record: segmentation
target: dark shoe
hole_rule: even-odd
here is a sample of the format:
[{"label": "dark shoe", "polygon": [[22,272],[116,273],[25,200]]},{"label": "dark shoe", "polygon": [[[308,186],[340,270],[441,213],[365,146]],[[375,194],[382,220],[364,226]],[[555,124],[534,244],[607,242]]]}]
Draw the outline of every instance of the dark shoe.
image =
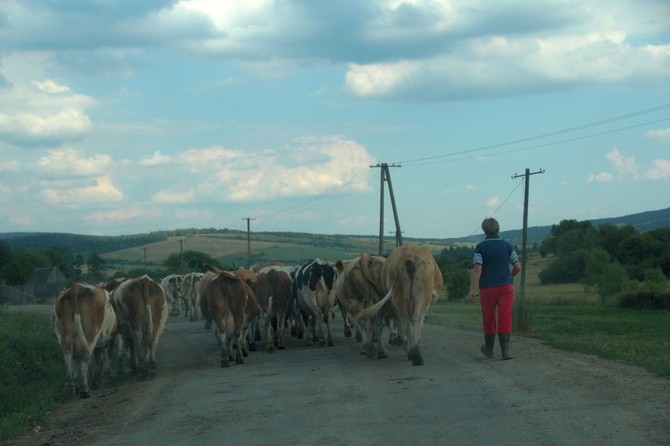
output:
[{"label": "dark shoe", "polygon": [[480,347],[480,351],[487,357],[489,358],[493,358],[493,351],[495,339],[495,335],[486,336],[485,334],[485,344]]},{"label": "dark shoe", "polygon": [[502,361],[503,360],[507,360],[512,359],[512,358],[509,353],[510,341],[510,334],[498,334],[501,350]]}]

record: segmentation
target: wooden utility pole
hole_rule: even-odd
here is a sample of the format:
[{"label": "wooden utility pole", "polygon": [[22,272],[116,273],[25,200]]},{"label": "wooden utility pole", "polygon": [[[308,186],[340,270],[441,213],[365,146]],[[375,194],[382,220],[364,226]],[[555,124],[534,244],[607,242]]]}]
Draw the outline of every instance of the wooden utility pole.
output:
[{"label": "wooden utility pole", "polygon": [[369,166],[372,168],[381,168],[380,183],[380,215],[379,238],[379,256],[383,255],[384,219],[384,182],[387,181],[389,186],[389,192],[394,216],[396,231],[395,230],[396,238],[396,246],[399,246],[403,244],[397,209],[391,181],[389,167],[401,167],[400,165],[383,163]]},{"label": "wooden utility pole", "polygon": [[539,174],[543,174],[545,170],[541,169],[535,172],[531,172],[527,167],[524,174],[513,174],[512,179],[523,177],[525,178],[524,197],[523,227],[522,238],[522,248],[521,261],[522,265],[520,291],[519,297],[522,301],[525,297],[525,284],[526,274],[527,252],[527,241],[528,219],[529,186],[529,179],[531,175]]},{"label": "wooden utility pole", "polygon": [[255,220],[255,218],[251,218],[247,217],[241,219],[247,221],[247,266],[250,266],[251,249],[250,248],[250,222],[251,220]]}]

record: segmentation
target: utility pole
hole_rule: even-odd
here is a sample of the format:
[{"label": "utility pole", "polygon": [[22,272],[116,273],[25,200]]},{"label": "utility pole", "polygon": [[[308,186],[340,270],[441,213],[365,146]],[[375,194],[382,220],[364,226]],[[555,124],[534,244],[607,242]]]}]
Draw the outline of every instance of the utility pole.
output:
[{"label": "utility pole", "polygon": [[525,178],[524,197],[523,227],[521,263],[522,263],[521,278],[520,293],[519,297],[522,302],[525,297],[525,281],[526,277],[527,249],[528,212],[529,192],[529,179],[531,175],[539,174],[543,174],[545,170],[541,169],[535,172],[531,172],[527,167],[524,174],[513,174],[512,179],[523,177]]},{"label": "utility pole", "polygon": [[380,183],[380,216],[379,239],[379,256],[383,255],[384,213],[384,182],[387,181],[389,186],[389,190],[394,217],[396,230],[396,246],[399,246],[403,244],[402,239],[402,235],[400,227],[398,214],[395,201],[390,175],[389,167],[401,167],[400,165],[383,163],[378,163],[380,164],[370,166],[370,168],[381,168]]},{"label": "utility pole", "polygon": [[247,266],[250,266],[250,259],[251,255],[250,244],[250,222],[251,220],[255,220],[255,218],[251,218],[247,217],[241,219],[247,221]]}]

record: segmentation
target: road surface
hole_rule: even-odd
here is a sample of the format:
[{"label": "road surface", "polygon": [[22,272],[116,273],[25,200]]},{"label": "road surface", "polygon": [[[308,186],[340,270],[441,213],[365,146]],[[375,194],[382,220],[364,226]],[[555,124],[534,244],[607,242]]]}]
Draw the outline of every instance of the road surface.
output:
[{"label": "road surface", "polygon": [[287,349],[268,354],[259,343],[259,351],[252,352],[243,365],[219,368],[219,350],[213,333],[205,330],[202,321],[190,322],[182,316],[171,317],[159,344],[157,376],[141,383],[128,376],[105,384],[85,400],[75,399],[58,406],[41,425],[8,444],[19,445],[176,445],[197,444],[294,445],[472,445],[489,444],[512,445],[670,445],[670,380],[655,377],[641,369],[587,355],[564,352],[550,348],[539,341],[518,337],[512,338],[513,361],[489,360],[480,353],[481,334],[426,324],[422,343],[425,366],[412,366],[401,347],[389,347],[389,358],[373,361],[359,354],[359,344],[344,335],[338,324],[334,347],[305,347],[302,341],[290,338]]}]

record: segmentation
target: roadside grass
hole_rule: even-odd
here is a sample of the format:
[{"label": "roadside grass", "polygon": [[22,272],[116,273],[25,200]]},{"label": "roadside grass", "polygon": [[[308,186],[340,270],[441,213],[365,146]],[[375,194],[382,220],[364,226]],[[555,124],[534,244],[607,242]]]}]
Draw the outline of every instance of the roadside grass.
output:
[{"label": "roadside grass", "polygon": [[0,306],[0,440],[10,438],[26,428],[35,424],[42,418],[45,412],[61,399],[61,391],[65,378],[65,373],[62,353],[59,346],[49,328],[48,323],[43,316],[7,313]]},{"label": "roadside grass", "polygon": [[[524,333],[516,333],[516,335],[539,339],[556,348],[564,350],[597,355],[603,358],[642,367],[652,373],[662,377],[670,377],[670,312],[661,310],[646,310],[626,309],[600,304],[595,304],[590,301],[579,303],[573,298],[569,302],[561,301],[546,302],[529,299],[528,305],[530,320],[530,329]],[[479,303],[448,301],[444,298],[431,308],[429,322],[466,330],[481,332],[482,323]]]}]

